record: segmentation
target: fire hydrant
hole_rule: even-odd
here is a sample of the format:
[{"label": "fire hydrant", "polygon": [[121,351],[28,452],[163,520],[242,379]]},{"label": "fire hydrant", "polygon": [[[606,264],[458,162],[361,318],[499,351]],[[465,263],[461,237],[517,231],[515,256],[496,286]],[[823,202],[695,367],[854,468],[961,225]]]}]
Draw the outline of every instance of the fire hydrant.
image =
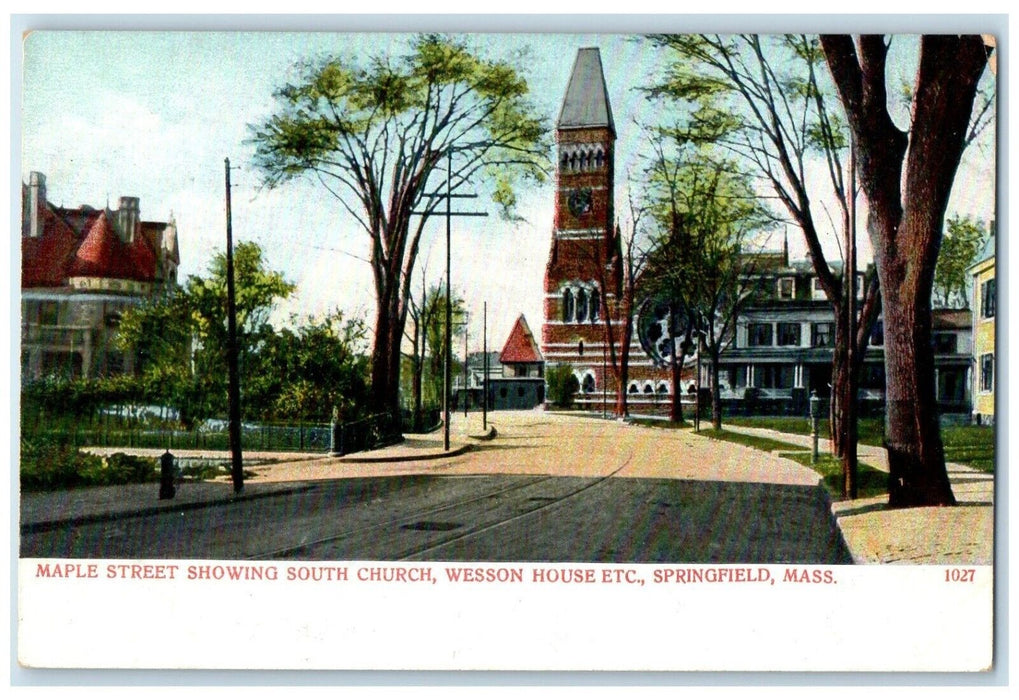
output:
[{"label": "fire hydrant", "polygon": [[176,489],[174,483],[176,474],[175,459],[168,449],[160,458],[161,477],[160,484],[159,499],[161,500],[174,498]]}]

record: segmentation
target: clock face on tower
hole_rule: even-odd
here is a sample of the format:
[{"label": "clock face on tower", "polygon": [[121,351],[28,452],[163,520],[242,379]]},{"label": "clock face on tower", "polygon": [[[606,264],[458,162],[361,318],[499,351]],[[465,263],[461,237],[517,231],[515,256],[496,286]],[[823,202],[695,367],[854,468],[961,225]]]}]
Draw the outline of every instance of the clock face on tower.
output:
[{"label": "clock face on tower", "polygon": [[571,191],[568,196],[568,206],[571,213],[575,216],[579,216],[592,210],[592,192],[590,188],[579,188]]}]

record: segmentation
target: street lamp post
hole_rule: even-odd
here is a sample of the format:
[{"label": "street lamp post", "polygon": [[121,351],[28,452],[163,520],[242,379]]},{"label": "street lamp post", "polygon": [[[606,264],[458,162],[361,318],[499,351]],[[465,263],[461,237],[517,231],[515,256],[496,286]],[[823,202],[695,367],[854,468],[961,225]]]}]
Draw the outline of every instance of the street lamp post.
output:
[{"label": "street lamp post", "polygon": [[463,391],[464,409],[464,417],[467,418],[468,414],[468,385],[469,381],[468,358],[469,316],[469,312],[465,311],[464,332],[464,346],[465,350],[464,367],[464,387]]},{"label": "street lamp post", "polygon": [[812,464],[816,464],[818,460],[818,443],[819,439],[818,430],[818,422],[820,410],[820,400],[815,389],[811,391],[811,395],[809,401],[809,407],[811,422],[811,429],[812,447],[811,460]]}]

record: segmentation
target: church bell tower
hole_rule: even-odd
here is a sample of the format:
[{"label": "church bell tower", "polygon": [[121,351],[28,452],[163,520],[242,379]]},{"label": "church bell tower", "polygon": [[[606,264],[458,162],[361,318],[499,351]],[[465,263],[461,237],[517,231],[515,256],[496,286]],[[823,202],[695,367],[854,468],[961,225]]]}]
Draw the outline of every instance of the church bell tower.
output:
[{"label": "church bell tower", "polygon": [[542,353],[550,365],[567,363],[573,367],[580,385],[579,403],[599,404],[605,387],[603,355],[606,351],[604,326],[606,313],[612,317],[621,282],[620,247],[614,219],[614,151],[616,134],[598,48],[582,48],[578,52],[566,90],[556,127],[557,163],[555,182],[555,208],[550,251],[544,281],[544,320],[542,328]]}]

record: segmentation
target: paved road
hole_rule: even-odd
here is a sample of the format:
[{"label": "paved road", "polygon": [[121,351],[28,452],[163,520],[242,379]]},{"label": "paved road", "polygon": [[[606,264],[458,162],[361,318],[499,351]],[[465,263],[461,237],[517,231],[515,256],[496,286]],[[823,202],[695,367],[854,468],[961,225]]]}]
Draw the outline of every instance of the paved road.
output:
[{"label": "paved road", "polygon": [[183,509],[56,528],[22,535],[22,557],[180,558],[236,559],[529,561],[850,563],[851,559],[835,527],[815,475],[799,465],[735,445],[718,443],[690,434],[540,413],[497,416],[498,438],[464,455],[429,462],[374,465],[338,465],[327,460],[255,468],[252,483],[301,482],[302,488],[214,507]]}]

